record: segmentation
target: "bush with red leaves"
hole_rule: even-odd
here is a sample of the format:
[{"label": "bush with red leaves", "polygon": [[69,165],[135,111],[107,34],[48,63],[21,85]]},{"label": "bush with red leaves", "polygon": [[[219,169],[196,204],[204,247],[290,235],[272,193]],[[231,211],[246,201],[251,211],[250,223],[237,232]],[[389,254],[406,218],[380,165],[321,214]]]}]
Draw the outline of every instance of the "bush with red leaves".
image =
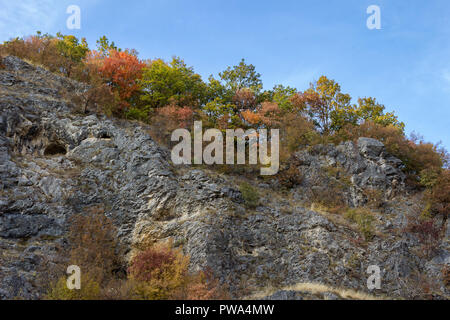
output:
[{"label": "bush with red leaves", "polygon": [[442,232],[442,228],[438,227],[433,219],[423,219],[419,217],[419,218],[410,219],[407,226],[406,231],[415,234],[418,238],[421,244],[425,255],[429,258],[438,248],[440,243]]}]

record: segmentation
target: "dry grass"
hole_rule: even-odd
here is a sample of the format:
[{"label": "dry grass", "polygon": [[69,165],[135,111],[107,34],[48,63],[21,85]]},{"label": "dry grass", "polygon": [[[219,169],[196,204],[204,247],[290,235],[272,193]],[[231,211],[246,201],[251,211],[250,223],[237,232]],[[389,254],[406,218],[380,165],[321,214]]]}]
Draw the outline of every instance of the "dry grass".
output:
[{"label": "dry grass", "polygon": [[309,293],[313,295],[326,293],[327,292],[332,293],[344,299],[357,300],[385,300],[389,298],[385,297],[379,297],[363,292],[357,291],[352,289],[338,288],[332,287],[324,284],[318,283],[304,282],[282,288],[282,289],[267,288],[252,295],[245,299],[260,299],[265,297],[271,295],[277,291],[281,290],[292,291],[298,291],[305,292]]}]

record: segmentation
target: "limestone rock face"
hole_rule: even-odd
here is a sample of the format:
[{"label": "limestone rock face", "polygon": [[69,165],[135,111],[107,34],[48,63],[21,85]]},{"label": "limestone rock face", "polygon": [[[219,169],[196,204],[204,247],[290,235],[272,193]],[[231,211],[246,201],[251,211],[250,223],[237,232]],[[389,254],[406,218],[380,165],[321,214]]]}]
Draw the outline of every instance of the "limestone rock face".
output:
[{"label": "limestone rock face", "polygon": [[[386,153],[383,144],[373,139],[362,138],[356,143],[349,142],[338,145],[318,146],[298,152],[299,170],[305,177],[303,184],[283,195],[267,184],[258,189],[261,197],[259,206],[252,211],[246,208],[235,177],[187,167],[173,167],[169,160],[169,152],[155,143],[148,134],[148,127],[133,122],[110,119],[104,116],[77,114],[60,93],[64,90],[83,92],[86,86],[53,74],[13,57],[6,57],[3,62],[7,69],[0,71],[0,299],[26,298],[37,299],[44,293],[34,280],[42,262],[51,263],[59,246],[64,246],[69,217],[100,204],[118,227],[120,240],[130,249],[143,242],[156,242],[171,239],[190,255],[193,269],[209,266],[234,294],[245,292],[249,294],[267,287],[280,288],[303,282],[322,283],[335,288],[347,288],[367,292],[367,266],[376,264],[381,268],[382,288],[373,293],[396,297],[410,297],[416,294],[410,283],[417,274],[430,275],[437,283],[436,297],[445,297],[448,293],[439,270],[449,264],[448,241],[443,241],[438,253],[428,259],[420,256],[418,240],[412,235],[399,231],[405,226],[406,214],[415,204],[403,191],[404,176],[401,171],[401,162]],[[348,175],[350,180],[347,191],[349,204],[359,206],[366,201],[361,190],[370,187],[386,193],[386,211],[375,222],[377,234],[370,243],[361,243],[358,231],[306,206],[307,190],[317,186],[326,187],[327,180],[321,180],[320,171],[327,167],[342,168],[342,175]],[[307,299],[310,295],[280,290],[267,298],[274,299]],[[320,297],[324,299],[341,298],[332,292],[324,292]]]},{"label": "limestone rock face", "polygon": [[387,153],[383,144],[375,139],[367,138],[362,137],[355,143],[349,141],[336,146],[332,144],[314,146],[310,149],[303,150],[296,153],[295,157],[300,164],[298,167],[299,174],[303,174],[304,178],[303,185],[306,195],[311,188],[328,188],[330,183],[330,178],[341,181],[348,205],[355,207],[363,205],[369,200],[363,195],[363,190],[380,190],[383,194],[386,201],[398,193],[404,193],[404,185],[405,175],[401,170],[402,166],[402,162],[398,159]]}]

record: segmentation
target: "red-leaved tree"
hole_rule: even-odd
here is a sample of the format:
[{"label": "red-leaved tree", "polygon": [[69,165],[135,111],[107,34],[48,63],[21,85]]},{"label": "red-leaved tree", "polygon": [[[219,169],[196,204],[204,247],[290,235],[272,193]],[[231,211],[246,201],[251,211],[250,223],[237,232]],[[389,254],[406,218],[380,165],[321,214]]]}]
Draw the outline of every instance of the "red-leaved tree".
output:
[{"label": "red-leaved tree", "polygon": [[122,111],[129,108],[132,103],[137,102],[140,90],[139,81],[142,77],[143,69],[146,64],[138,58],[136,52],[127,50],[123,51],[119,51],[112,49],[106,55],[95,51],[91,52],[91,54],[88,58],[87,63],[94,67],[106,83],[117,93],[120,100],[119,106]]}]

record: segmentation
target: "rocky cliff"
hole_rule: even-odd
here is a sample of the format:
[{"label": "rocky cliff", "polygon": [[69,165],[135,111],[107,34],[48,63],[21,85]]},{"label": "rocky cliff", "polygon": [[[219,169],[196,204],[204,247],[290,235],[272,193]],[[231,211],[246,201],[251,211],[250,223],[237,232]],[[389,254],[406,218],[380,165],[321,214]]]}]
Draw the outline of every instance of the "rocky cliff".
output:
[{"label": "rocky cliff", "polygon": [[[408,194],[404,184],[401,161],[386,153],[383,144],[373,139],[360,138],[357,143],[349,142],[339,145],[316,146],[296,152],[296,169],[303,181],[292,189],[282,190],[276,179],[269,182],[256,180],[252,181],[261,198],[256,209],[248,209],[237,185],[247,179],[204,169],[171,166],[167,151],[152,140],[145,125],[94,115],[77,114],[71,102],[64,99],[62,91],[82,92],[86,86],[53,74],[13,57],[6,57],[3,62],[5,69],[0,71],[0,299],[20,298],[37,299],[43,293],[35,282],[41,261],[51,260],[58,245],[63,245],[68,218],[100,204],[118,227],[120,239],[131,251],[137,244],[162,241],[170,238],[191,257],[192,268],[209,266],[236,296],[244,292],[246,296],[274,299],[326,299],[374,297],[409,298],[422,296],[426,284],[434,298],[448,298],[449,290],[443,278],[442,267],[450,265],[448,237],[450,226],[437,250],[431,255],[423,255],[418,237],[404,231],[409,214],[420,207],[419,195]],[[367,205],[378,191],[382,210],[374,211],[370,239],[363,240],[361,230],[356,224],[313,201],[328,192],[337,192],[346,206],[355,208]],[[375,264],[381,268],[381,289],[368,291],[366,268]]]}]

